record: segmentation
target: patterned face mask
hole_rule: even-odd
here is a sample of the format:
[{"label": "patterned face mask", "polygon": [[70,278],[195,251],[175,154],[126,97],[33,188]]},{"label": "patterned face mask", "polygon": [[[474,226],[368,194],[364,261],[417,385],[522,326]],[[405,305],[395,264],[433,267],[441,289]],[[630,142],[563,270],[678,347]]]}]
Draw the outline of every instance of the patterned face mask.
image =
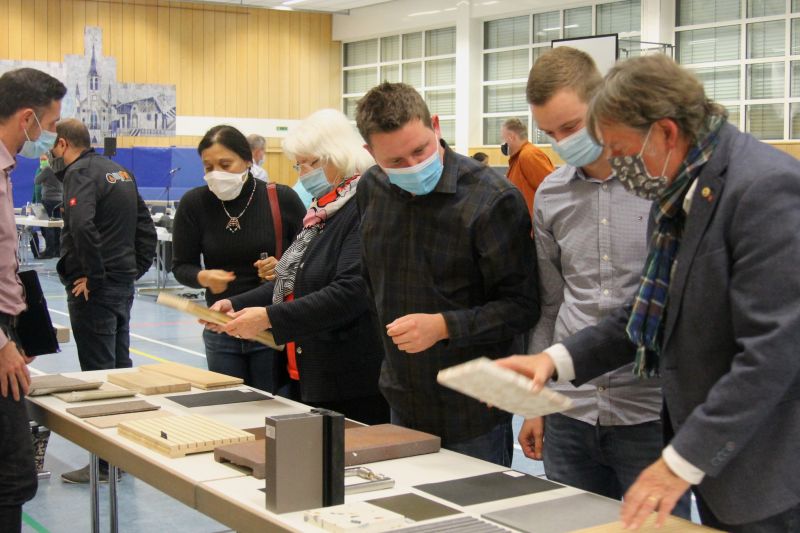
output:
[{"label": "patterned face mask", "polygon": [[644,199],[652,201],[657,200],[669,185],[668,177],[664,175],[673,150],[669,151],[660,175],[652,176],[647,169],[642,155],[649,139],[652,129],[652,124],[639,154],[628,156],[615,156],[607,159],[615,175],[626,189],[633,194]]}]

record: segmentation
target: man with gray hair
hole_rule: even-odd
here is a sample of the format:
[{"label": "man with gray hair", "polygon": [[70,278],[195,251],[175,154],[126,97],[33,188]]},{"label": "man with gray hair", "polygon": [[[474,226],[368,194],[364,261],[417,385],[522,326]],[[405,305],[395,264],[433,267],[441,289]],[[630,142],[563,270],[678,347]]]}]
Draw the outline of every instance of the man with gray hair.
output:
[{"label": "man with gray hair", "polygon": [[554,166],[546,154],[528,140],[528,132],[527,127],[519,118],[510,118],[504,122],[501,128],[501,137],[504,142],[500,149],[503,155],[509,156],[509,169],[507,175],[508,179],[520,190],[524,198],[528,210],[532,214],[534,196],[537,189],[544,179],[548,175],[554,170]]},{"label": "man with gray hair", "polygon": [[251,174],[256,178],[264,182],[269,182],[267,171],[262,166],[265,160],[266,141],[264,137],[258,134],[251,134],[246,137],[252,152],[253,164],[250,169]]},{"label": "man with gray hair", "polygon": [[687,488],[693,486],[703,524],[726,531],[745,532],[796,531],[800,518],[800,464],[797,460],[797,444],[800,440],[800,278],[797,274],[800,250],[800,162],[727,124],[725,109],[708,99],[698,78],[665,56],[660,54],[629,59],[613,67],[590,105],[588,128],[605,144],[614,174],[631,193],[652,201],[649,253],[635,298],[596,325],[589,327],[536,355],[510,357],[498,363],[531,377],[538,389],[551,377],[580,384],[633,360],[636,373],[644,379],[660,373],[662,378],[665,429],[673,434],[659,459],[641,473],[624,498],[622,521],[626,527],[638,528],[655,509],[660,525]]}]

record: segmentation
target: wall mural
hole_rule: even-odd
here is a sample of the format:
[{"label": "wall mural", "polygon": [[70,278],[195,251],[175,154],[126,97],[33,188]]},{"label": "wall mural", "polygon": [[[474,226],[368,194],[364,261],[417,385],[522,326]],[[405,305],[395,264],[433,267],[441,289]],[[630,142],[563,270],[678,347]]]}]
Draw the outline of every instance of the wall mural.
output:
[{"label": "wall mural", "polygon": [[116,80],[116,61],[114,57],[104,56],[102,50],[102,30],[97,27],[86,27],[84,33],[84,55],[67,55],[63,63],[31,61],[0,60],[0,73],[23,67],[37,68],[54,76],[67,86],[68,91],[62,103],[62,117],[78,117],[89,129],[93,144],[101,144],[104,137],[131,136],[174,136],[176,117],[176,85],[120,83]]}]

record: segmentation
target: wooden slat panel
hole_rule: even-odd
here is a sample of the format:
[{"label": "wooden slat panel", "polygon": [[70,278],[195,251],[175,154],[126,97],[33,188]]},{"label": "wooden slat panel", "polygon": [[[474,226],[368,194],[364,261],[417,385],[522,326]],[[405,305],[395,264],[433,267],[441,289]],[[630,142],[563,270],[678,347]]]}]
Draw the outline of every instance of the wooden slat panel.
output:
[{"label": "wooden slat panel", "polygon": [[0,58],[7,58],[9,53],[9,4],[8,0],[0,0]]},{"label": "wooden slat panel", "polygon": [[8,58],[14,60],[20,59],[21,55],[22,36],[21,35],[21,18],[22,14],[21,5],[21,0],[8,0],[8,25],[7,29],[8,37]]}]

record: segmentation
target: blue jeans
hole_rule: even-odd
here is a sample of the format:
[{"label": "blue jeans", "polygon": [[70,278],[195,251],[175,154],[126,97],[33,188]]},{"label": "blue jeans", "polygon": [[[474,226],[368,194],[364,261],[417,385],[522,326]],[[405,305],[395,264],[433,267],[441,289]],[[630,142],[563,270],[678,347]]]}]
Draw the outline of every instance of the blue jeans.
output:
[{"label": "blue jeans", "polygon": [[275,392],[276,388],[275,376],[277,375],[275,350],[256,342],[235,338],[223,333],[221,334],[205,329],[203,333],[208,366],[209,370],[236,377],[242,378],[246,384],[268,392]]},{"label": "blue jeans", "polygon": [[134,295],[134,282],[113,282],[107,279],[101,287],[90,291],[88,301],[82,296],[76,297],[71,294],[71,287],[67,287],[67,300],[71,326],[77,347],[80,365],[82,371],[133,367],[129,352],[130,335],[129,324]]},{"label": "blue jeans", "polygon": [[[664,445],[662,423],[658,421],[626,426],[607,426],[593,425],[559,414],[545,416],[545,426],[543,454],[544,468],[548,479],[611,498],[619,500],[644,469],[660,458]],[[688,490],[672,512],[676,515],[690,520],[690,496]]]},{"label": "blue jeans", "polygon": [[[449,450],[503,466],[510,467],[513,455],[513,433],[510,419],[508,422],[500,423],[486,433],[461,442],[453,443],[448,443],[444,447]],[[393,408],[390,412],[390,419],[392,424],[405,427],[411,427],[404,422]]]}]

